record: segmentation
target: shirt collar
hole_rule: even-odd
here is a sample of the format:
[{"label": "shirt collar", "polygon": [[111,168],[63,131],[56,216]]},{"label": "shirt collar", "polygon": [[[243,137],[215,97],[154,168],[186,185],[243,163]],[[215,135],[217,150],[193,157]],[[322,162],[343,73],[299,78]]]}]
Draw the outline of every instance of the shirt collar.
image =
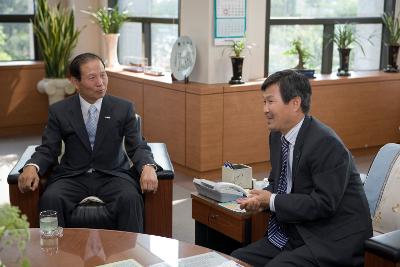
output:
[{"label": "shirt collar", "polygon": [[83,98],[82,98],[80,94],[79,96],[82,112],[83,114],[87,114],[89,109],[91,105],[95,105],[96,108],[98,112],[101,110],[102,102],[103,98],[98,99],[94,104],[91,104],[88,102]]},{"label": "shirt collar", "polygon": [[304,120],[304,116],[303,119],[299,122],[285,135],[285,138],[293,147],[295,143],[299,132]]}]

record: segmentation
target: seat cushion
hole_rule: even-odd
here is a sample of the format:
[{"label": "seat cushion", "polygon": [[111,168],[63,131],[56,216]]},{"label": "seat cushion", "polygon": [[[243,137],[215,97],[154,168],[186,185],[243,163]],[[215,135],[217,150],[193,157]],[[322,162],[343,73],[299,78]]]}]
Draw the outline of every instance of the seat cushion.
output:
[{"label": "seat cushion", "polygon": [[115,221],[113,220],[104,203],[94,199],[87,198],[79,204],[77,206],[73,211],[70,220],[67,224],[67,227],[82,228],[110,229],[115,229]]}]

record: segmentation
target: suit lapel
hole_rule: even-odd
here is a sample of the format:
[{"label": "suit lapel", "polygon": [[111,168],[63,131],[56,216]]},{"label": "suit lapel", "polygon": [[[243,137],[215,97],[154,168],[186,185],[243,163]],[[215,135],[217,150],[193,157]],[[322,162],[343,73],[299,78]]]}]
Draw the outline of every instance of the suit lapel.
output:
[{"label": "suit lapel", "polygon": [[304,138],[310,124],[311,119],[310,117],[306,115],[305,117],[302,125],[297,136],[293,153],[292,172],[292,174],[293,184],[295,179],[299,161],[301,156],[302,149],[304,142]]},{"label": "suit lapel", "polygon": [[110,100],[110,97],[106,95],[103,99],[100,113],[99,114],[98,122],[97,126],[95,142],[93,150],[94,152],[96,149],[102,141],[108,130],[109,124],[110,126],[110,122],[113,118],[111,116],[112,104]]},{"label": "suit lapel", "polygon": [[80,102],[78,93],[77,95],[73,96],[72,103],[72,104],[70,108],[71,120],[71,125],[75,130],[76,133],[81,140],[85,147],[91,151],[91,148],[83,118],[82,113]]}]

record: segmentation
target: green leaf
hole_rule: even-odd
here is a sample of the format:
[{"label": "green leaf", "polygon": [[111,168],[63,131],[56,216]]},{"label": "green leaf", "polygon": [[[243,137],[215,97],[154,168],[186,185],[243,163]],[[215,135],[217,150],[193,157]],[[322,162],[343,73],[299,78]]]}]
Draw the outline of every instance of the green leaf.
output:
[{"label": "green leaf", "polygon": [[118,10],[118,5],[115,5],[114,8],[101,8],[94,12],[86,11],[81,11],[84,13],[88,14],[93,17],[95,21],[100,27],[105,34],[114,33],[118,33],[121,26],[128,18],[128,17],[125,12],[120,13]]},{"label": "green leaf", "polygon": [[77,46],[78,37],[81,31],[75,28],[73,11],[71,10],[62,8],[59,3],[56,8],[50,8],[46,0],[36,0],[36,15],[33,21],[33,28],[40,47],[42,56],[44,60],[45,66],[46,77],[53,78],[64,78],[67,74],[67,68],[69,63],[69,59],[73,50]]}]

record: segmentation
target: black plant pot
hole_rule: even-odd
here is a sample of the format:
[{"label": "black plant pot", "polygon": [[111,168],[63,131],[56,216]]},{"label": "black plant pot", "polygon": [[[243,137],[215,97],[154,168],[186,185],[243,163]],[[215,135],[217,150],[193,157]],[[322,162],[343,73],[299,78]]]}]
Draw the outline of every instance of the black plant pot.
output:
[{"label": "black plant pot", "polygon": [[339,68],[337,74],[337,76],[350,76],[349,69],[349,65],[350,53],[351,49],[347,48],[343,49],[338,49],[339,55]]},{"label": "black plant pot", "polygon": [[231,57],[233,75],[230,81],[229,80],[229,84],[241,84],[245,83],[242,81],[242,72],[244,57]]},{"label": "black plant pot", "polygon": [[384,72],[391,72],[395,73],[398,72],[397,58],[398,56],[399,48],[400,46],[398,45],[389,45],[388,48],[388,64],[387,66],[384,70]]}]

